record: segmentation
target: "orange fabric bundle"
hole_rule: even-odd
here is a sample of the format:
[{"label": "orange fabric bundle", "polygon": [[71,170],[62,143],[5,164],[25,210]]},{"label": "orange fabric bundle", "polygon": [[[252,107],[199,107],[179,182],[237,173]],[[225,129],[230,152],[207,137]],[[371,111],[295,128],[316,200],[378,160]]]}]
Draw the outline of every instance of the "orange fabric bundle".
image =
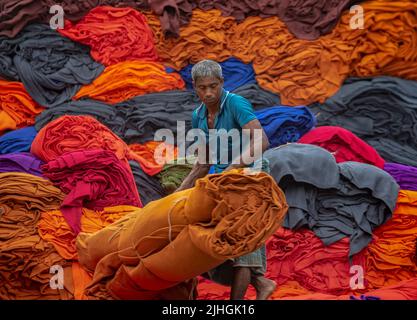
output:
[{"label": "orange fabric bundle", "polygon": [[73,98],[75,100],[85,97],[113,104],[125,101],[136,96],[144,95],[150,93],[181,89],[185,88],[185,84],[180,75],[176,73],[167,73],[163,65],[154,62],[132,61],[128,61],[115,64],[106,68],[103,73],[90,84],[83,86]]},{"label": "orange fabric bundle", "polygon": [[[38,224],[38,230],[40,237],[53,245],[58,253],[64,258],[70,260],[78,260],[77,251],[75,244],[76,235],[74,233],[59,210],[52,210],[54,211],[43,212]],[[98,231],[117,221],[137,209],[136,207],[128,206],[117,206],[105,208],[103,211],[96,211],[83,208],[81,220],[81,231],[90,234]]]},{"label": "orange fabric bundle", "polygon": [[76,24],[72,24],[70,20],[65,20],[65,29],[57,29],[61,34],[68,37],[74,41],[91,46],[91,56],[97,61],[107,66],[115,64],[119,62],[131,60],[136,60],[157,61],[158,59],[152,31],[148,25],[146,17],[138,11],[132,8],[115,8],[108,6],[100,6],[91,10],[81,21]]},{"label": "orange fabric bundle", "polygon": [[[119,238],[118,251],[108,252],[96,266],[93,283],[87,288],[90,295],[102,291],[103,283],[112,296],[120,298],[134,298],[153,299],[166,289],[174,287],[207,271],[228,259],[246,254],[260,247],[266,240],[281,224],[288,207],[283,193],[270,176],[264,173],[253,175],[245,175],[236,170],[222,174],[211,175],[198,180],[194,188],[175,193],[162,199],[150,203],[124,222],[112,233]],[[89,260],[87,243],[95,245],[81,233],[77,240],[79,255],[84,257],[84,264],[91,268],[100,257]],[[110,236],[109,230],[104,229],[95,235],[96,246]]]},{"label": "orange fabric bundle", "polygon": [[165,39],[158,18],[152,14],[147,15],[148,22],[156,37],[158,53],[164,63],[175,69],[179,70],[191,63],[195,63],[203,59],[211,59],[220,62],[225,60],[232,55],[228,48],[227,43],[228,34],[236,23],[234,17],[223,17],[221,11],[215,10],[203,11],[198,9],[193,11],[192,19],[186,27],[181,28],[179,38],[173,38]]},{"label": "orange fabric bundle", "polygon": [[[142,170],[148,175],[152,176],[157,174],[161,172],[166,162],[171,161],[176,159],[178,154],[178,148],[172,145],[167,144],[163,142],[155,141],[150,141],[143,144],[133,144],[129,145],[130,150],[136,155],[135,160],[140,163]],[[155,150],[158,148],[162,148],[164,150],[161,155]]]},{"label": "orange fabric bundle", "polygon": [[35,102],[26,91],[22,83],[5,81],[0,79],[0,134],[6,130],[13,130],[33,125],[35,122],[35,116],[42,112],[44,109]]},{"label": "orange fabric bundle", "polygon": [[366,261],[366,271],[365,276],[369,288],[380,288],[395,284],[403,280],[409,279],[413,277],[417,277],[417,261],[415,260],[417,231],[417,191],[401,190],[398,197],[396,209],[391,220],[374,231],[374,239],[365,251]]},{"label": "orange fabric bundle", "polygon": [[343,15],[339,24],[333,31],[331,35],[329,35],[331,39],[340,39],[353,48],[351,53],[352,65],[351,75],[364,77],[367,76],[390,75],[413,80],[417,80],[417,47],[416,36],[417,14],[417,3],[411,0],[405,1],[376,0],[364,2],[361,6],[363,7],[365,19],[364,28],[352,30],[350,23],[353,15],[347,12]]},{"label": "orange fabric bundle", "polygon": [[57,264],[68,271],[70,265],[58,255],[53,246],[45,241],[38,235],[36,226],[43,211],[58,209],[64,195],[61,191],[53,186],[51,182],[42,178],[28,174],[27,173],[0,173],[0,299],[72,299],[72,294],[68,290],[64,281],[64,289],[51,289],[50,284],[51,276],[50,267]]}]

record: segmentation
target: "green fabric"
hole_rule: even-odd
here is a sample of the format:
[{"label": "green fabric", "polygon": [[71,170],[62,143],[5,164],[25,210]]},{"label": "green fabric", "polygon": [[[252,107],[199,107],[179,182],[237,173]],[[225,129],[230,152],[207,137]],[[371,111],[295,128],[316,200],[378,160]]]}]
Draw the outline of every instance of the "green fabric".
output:
[{"label": "green fabric", "polygon": [[181,184],[191,171],[194,165],[189,163],[185,164],[178,164],[178,160],[175,160],[174,163],[166,164],[161,172],[157,176],[164,190],[169,194],[173,193]]}]

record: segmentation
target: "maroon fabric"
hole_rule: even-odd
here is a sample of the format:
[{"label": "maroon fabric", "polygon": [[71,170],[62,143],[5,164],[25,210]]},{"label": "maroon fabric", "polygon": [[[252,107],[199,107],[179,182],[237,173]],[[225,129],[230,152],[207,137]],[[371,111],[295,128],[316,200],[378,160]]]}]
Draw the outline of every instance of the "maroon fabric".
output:
[{"label": "maroon fabric", "polygon": [[77,151],[66,153],[42,166],[44,176],[48,178],[65,193],[67,194],[61,206],[61,210],[66,220],[76,234],[80,233],[81,227],[80,221],[82,214],[82,208],[85,207],[94,210],[101,210],[108,206],[124,205],[141,206],[137,190],[132,172],[125,165],[113,152],[100,149],[92,149],[94,150]]}]

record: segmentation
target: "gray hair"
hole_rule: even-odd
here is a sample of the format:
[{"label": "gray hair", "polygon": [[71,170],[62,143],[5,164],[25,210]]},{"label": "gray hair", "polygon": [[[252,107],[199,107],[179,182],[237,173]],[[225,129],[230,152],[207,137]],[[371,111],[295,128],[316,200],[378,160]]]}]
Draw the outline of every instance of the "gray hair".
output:
[{"label": "gray hair", "polygon": [[195,83],[198,78],[205,77],[215,77],[221,79],[223,79],[222,70],[221,65],[216,62],[212,60],[202,60],[193,66],[191,71],[192,79]]}]

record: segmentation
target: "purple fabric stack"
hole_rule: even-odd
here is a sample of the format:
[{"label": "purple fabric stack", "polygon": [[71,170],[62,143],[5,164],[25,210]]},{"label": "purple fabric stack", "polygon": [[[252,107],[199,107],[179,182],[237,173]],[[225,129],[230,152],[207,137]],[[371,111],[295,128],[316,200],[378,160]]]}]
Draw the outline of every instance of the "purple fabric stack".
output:
[{"label": "purple fabric stack", "polygon": [[385,163],[384,170],[390,174],[396,181],[400,185],[400,189],[407,190],[417,191],[417,168],[400,164],[392,163]]},{"label": "purple fabric stack", "polygon": [[29,153],[23,152],[25,153],[12,153],[8,154],[0,155],[0,173],[7,172],[21,172],[30,174],[42,177],[42,172],[40,166],[44,163],[33,155]]}]

